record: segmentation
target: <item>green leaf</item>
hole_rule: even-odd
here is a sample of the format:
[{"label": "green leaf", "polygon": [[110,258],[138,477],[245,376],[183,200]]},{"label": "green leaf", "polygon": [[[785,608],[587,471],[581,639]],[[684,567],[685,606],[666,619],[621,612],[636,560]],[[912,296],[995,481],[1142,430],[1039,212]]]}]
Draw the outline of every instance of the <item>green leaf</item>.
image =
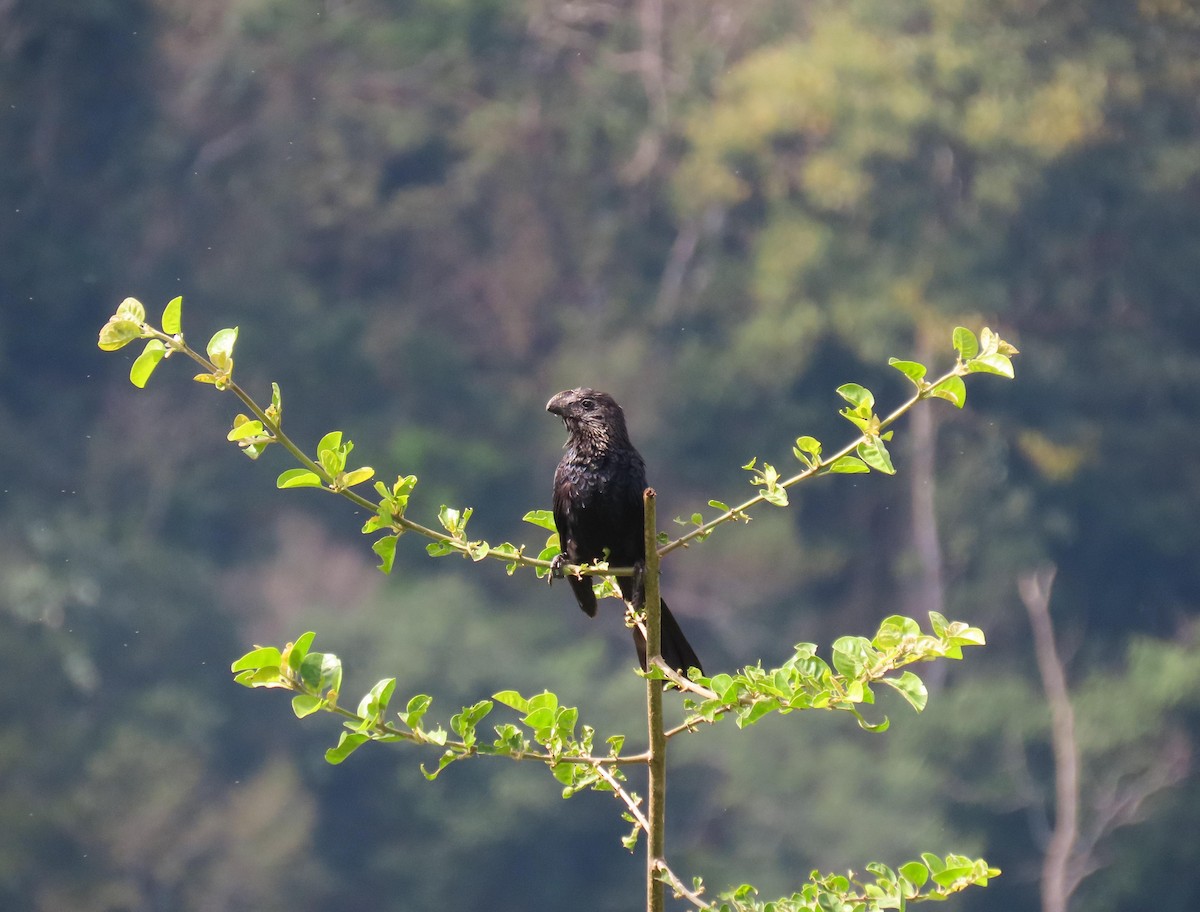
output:
[{"label": "green leaf", "polygon": [[906,376],[920,390],[923,386],[925,377],[927,373],[927,367],[923,364],[918,362],[893,358],[888,358],[888,364],[896,369]]},{"label": "green leaf", "polygon": [[285,471],[277,477],[277,488],[282,489],[300,487],[320,487],[324,484],[319,476],[307,469],[294,468]]},{"label": "green leaf", "polygon": [[141,324],[145,322],[145,309],[139,300],[132,297],[127,297],[118,306],[113,318],[120,320],[126,320]]},{"label": "green leaf", "polygon": [[966,626],[959,622],[948,626],[947,632],[951,641],[962,645],[970,645],[981,646],[985,645],[985,634],[978,628]]},{"label": "green leaf", "polygon": [[846,383],[836,389],[837,393],[851,405],[855,413],[865,416],[869,416],[874,406],[875,401],[872,393],[867,389],[856,383]]},{"label": "green leaf", "polygon": [[524,716],[522,720],[527,727],[537,732],[541,732],[552,728],[555,720],[556,710],[548,705],[543,707],[532,709]]},{"label": "green leaf", "polygon": [[899,871],[900,876],[918,890],[927,882],[929,875],[928,868],[923,864],[917,861],[912,861],[900,866]]},{"label": "green leaf", "polygon": [[327,450],[337,450],[342,445],[343,432],[336,430],[327,433],[319,440],[316,450],[318,454]]},{"label": "green leaf", "polygon": [[523,517],[523,521],[533,524],[552,532],[556,532],[556,526],[554,520],[552,511],[543,509],[528,511]]},{"label": "green leaf", "polygon": [[114,351],[141,337],[141,328],[139,324],[127,319],[119,319],[113,318],[99,332],[98,347],[105,351]]},{"label": "green leaf", "polygon": [[926,395],[947,400],[960,409],[965,405],[966,397],[966,387],[961,377],[954,375],[946,378],[929,389]]},{"label": "green leaf", "polygon": [[324,704],[323,698],[307,694],[298,694],[292,698],[292,709],[297,718],[303,718],[320,710]]},{"label": "green leaf", "polygon": [[514,690],[504,690],[493,695],[492,699],[519,712],[524,713],[528,712],[529,708],[529,701],[524,698],[520,693]]},{"label": "green leaf", "polygon": [[802,451],[810,454],[815,457],[819,457],[822,451],[822,445],[820,441],[813,437],[805,435],[797,438],[795,442],[796,447]]},{"label": "green leaf", "polygon": [[326,751],[325,758],[330,765],[337,765],[341,763],[360,746],[369,740],[369,735],[358,733],[342,732],[337,746]]},{"label": "green leaf", "polygon": [[738,728],[744,728],[754,724],[777,708],[777,704],[772,700],[758,700],[749,707],[739,712],[735,721]]},{"label": "green leaf", "polygon": [[874,733],[882,733],[887,731],[890,727],[890,721],[886,716],[880,723],[871,723],[864,717],[855,710],[853,713],[860,728],[866,731]]},{"label": "green leaf", "polygon": [[862,460],[853,456],[845,455],[836,460],[828,466],[827,470],[831,473],[846,474],[867,473],[871,470]]},{"label": "green leaf", "polygon": [[177,296],[169,302],[163,312],[161,320],[161,327],[163,332],[170,335],[174,335],[181,332],[181,316],[182,296]]},{"label": "green leaf", "polygon": [[235,682],[247,687],[274,687],[288,689],[293,689],[291,683],[283,677],[279,668],[275,667],[264,667],[253,670],[246,670],[239,673],[234,678]]},{"label": "green leaf", "polygon": [[874,651],[869,642],[862,637],[852,636],[842,636],[832,644],[833,664],[837,671],[849,678],[857,678],[869,660],[870,654]]},{"label": "green leaf", "polygon": [[857,454],[867,465],[876,470],[889,475],[896,474],[888,451],[882,440],[876,435],[860,442],[856,450]]},{"label": "green leaf", "polygon": [[414,730],[418,729],[421,720],[428,710],[432,702],[430,695],[419,694],[410,698],[405,711],[398,714],[400,719],[410,728]]},{"label": "green leaf", "polygon": [[763,496],[765,501],[774,505],[782,507],[787,506],[789,502],[788,497],[787,490],[780,486],[773,486],[775,487],[760,489],[759,493]]},{"label": "green leaf", "polygon": [[284,658],[291,671],[298,672],[302,661],[307,655],[315,638],[315,632],[309,631],[300,636],[295,642],[289,645],[285,652]]},{"label": "green leaf", "polygon": [[262,435],[264,428],[261,422],[255,419],[249,419],[244,415],[239,414],[234,420],[233,427],[227,435],[227,440],[234,442],[243,439]]},{"label": "green leaf", "polygon": [[457,549],[448,541],[435,541],[426,545],[426,549],[428,554],[435,557],[447,556],[456,553]]},{"label": "green leaf", "polygon": [[388,535],[372,543],[372,549],[381,560],[377,568],[386,574],[390,574],[393,566],[398,535]]},{"label": "green leaf", "polygon": [[460,724],[465,728],[474,728],[491,712],[494,707],[493,701],[489,700],[481,700],[469,707],[464,707],[460,717]]},{"label": "green leaf", "polygon": [[206,350],[210,360],[219,367],[232,360],[232,354],[238,335],[238,327],[221,329],[214,334],[207,345]]},{"label": "green leaf", "polygon": [[247,670],[254,670],[267,667],[279,668],[283,659],[280,651],[277,647],[259,647],[237,659],[231,666],[231,672],[237,672]]},{"label": "green leaf", "polygon": [[144,388],[151,374],[166,354],[166,346],[157,339],[149,339],[143,351],[134,362],[130,371],[130,382],[138,388]]},{"label": "green leaf", "polygon": [[335,654],[312,652],[304,655],[299,665],[298,674],[302,683],[307,689],[323,694],[329,690],[338,691],[341,683],[342,671],[341,661]]},{"label": "green leaf", "polygon": [[317,447],[318,462],[332,478],[341,474],[345,468],[347,456],[353,449],[353,443],[347,439],[343,444],[343,435],[341,431],[332,431],[323,436]]},{"label": "green leaf", "polygon": [[984,326],[980,332],[979,337],[979,352],[978,357],[983,357],[987,355],[996,353],[998,351],[1000,340],[999,336],[988,327]]},{"label": "green leaf", "polygon": [[967,361],[975,357],[979,350],[978,340],[973,332],[968,328],[960,326],[954,329],[952,336],[953,347],[958,353],[960,360]]},{"label": "green leaf", "polygon": [[958,880],[971,877],[974,871],[974,864],[970,863],[964,864],[949,864],[941,870],[933,873],[933,881],[942,887],[950,887]]},{"label": "green leaf", "polygon": [[377,723],[387,710],[395,688],[396,682],[395,678],[387,678],[379,680],[362,699],[358,707],[358,715]]},{"label": "green leaf", "polygon": [[921,859],[931,874],[939,872],[945,868],[945,864],[940,857],[932,853],[926,852],[921,854]]},{"label": "green leaf", "polygon": [[892,687],[902,695],[917,712],[922,712],[928,702],[928,692],[922,680],[914,673],[905,670],[898,678],[883,677],[882,682]]},{"label": "green leaf", "polygon": [[947,622],[945,617],[936,611],[929,611],[928,614],[933,632],[937,637],[943,637],[947,627]]},{"label": "green leaf", "polygon": [[708,503],[709,506],[722,512],[729,512],[729,507],[724,503],[717,500],[710,500]]},{"label": "green leaf", "polygon": [[1000,375],[1010,379],[1014,378],[1015,374],[1010,358],[1004,354],[996,353],[982,355],[967,362],[967,369],[972,372],[982,372]]},{"label": "green leaf", "polygon": [[509,576],[514,574],[519,565],[518,558],[522,557],[523,546],[520,548],[509,542],[503,542],[492,549],[495,554],[507,556],[513,558],[506,565],[506,571]]},{"label": "green leaf", "polygon": [[346,473],[342,476],[341,481],[344,488],[349,488],[367,481],[374,476],[375,470],[370,467],[363,467]]}]

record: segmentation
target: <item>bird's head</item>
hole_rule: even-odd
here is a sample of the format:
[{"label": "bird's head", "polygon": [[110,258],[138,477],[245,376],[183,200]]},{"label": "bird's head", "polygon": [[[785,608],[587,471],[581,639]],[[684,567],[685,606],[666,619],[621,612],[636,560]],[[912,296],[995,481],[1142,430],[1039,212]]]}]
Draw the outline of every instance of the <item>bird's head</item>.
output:
[{"label": "bird's head", "polygon": [[547,404],[547,411],[561,417],[572,439],[585,438],[600,444],[628,442],[623,410],[609,394],[589,388],[582,387],[561,392],[552,397]]}]

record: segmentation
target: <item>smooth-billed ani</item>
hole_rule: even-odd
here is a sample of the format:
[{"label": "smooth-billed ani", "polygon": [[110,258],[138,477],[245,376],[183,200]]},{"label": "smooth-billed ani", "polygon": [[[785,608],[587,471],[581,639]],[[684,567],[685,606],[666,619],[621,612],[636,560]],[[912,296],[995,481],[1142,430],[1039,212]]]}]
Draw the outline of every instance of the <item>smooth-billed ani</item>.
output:
[{"label": "smooth-billed ani", "polygon": [[[583,565],[606,556],[611,567],[644,566],[645,556],[643,492],[647,486],[644,460],[629,440],[622,409],[609,394],[585,388],[563,391],[549,400],[546,410],[561,417],[569,434],[563,457],[554,475],[553,512],[562,550],[560,560]],[[663,599],[661,603],[661,655],[668,666],[685,672],[690,667],[701,668],[700,662]],[[590,577],[568,577],[579,606],[588,616],[596,616],[597,604]],[[642,607],[645,583],[640,576],[616,578],[625,601]],[[639,628],[632,629],[641,668],[646,669],[646,642]]]}]

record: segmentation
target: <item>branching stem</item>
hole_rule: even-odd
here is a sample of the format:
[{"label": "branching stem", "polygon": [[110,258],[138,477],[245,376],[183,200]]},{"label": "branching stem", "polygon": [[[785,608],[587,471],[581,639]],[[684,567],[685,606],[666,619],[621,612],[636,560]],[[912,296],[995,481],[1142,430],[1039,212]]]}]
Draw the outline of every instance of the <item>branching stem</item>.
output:
[{"label": "branching stem", "polygon": [[[658,549],[659,557],[664,557],[677,549],[686,547],[693,540],[705,537],[720,525],[743,518],[748,510],[767,501],[766,495],[760,493],[697,527],[680,537],[669,542]],[[852,454],[863,441],[868,439],[868,434],[862,434],[831,455],[820,459],[813,465],[779,483],[779,487],[786,489],[818,475],[839,459]],[[883,431],[909,411],[919,402],[930,397],[930,391],[952,377],[964,375],[967,369],[960,363],[944,375],[924,387],[878,423],[878,431]]]},{"label": "branching stem", "polygon": [[[647,892],[647,912],[663,912],[665,900],[663,886],[657,875],[665,850],[666,746],[663,706],[663,683],[661,679],[647,678],[648,755],[648,811],[646,888]],[[647,664],[661,662],[661,616],[659,555],[656,549],[656,492],[648,487],[644,493],[644,527],[646,558],[644,602],[646,616]]]}]

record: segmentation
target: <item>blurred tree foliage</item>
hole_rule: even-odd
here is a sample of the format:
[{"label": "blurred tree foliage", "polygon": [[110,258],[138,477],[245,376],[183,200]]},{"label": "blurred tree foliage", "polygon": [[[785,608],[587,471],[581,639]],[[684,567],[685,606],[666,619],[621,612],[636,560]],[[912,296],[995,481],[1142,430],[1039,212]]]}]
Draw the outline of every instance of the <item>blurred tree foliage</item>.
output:
[{"label": "blurred tree foliage", "polygon": [[[562,814],[524,770],[456,772],[435,788],[377,754],[329,771],[294,726],[227,683],[226,664],[251,639],[271,640],[306,617],[370,655],[374,676],[412,674],[436,694],[446,662],[510,685],[517,670],[604,718],[640,701],[617,623],[610,652],[557,595],[496,572],[481,586],[402,554],[396,572],[422,583],[403,594],[372,576],[350,521],[319,503],[301,513],[218,437],[229,418],[209,396],[129,392],[122,369],[93,359],[95,325],[126,293],[161,301],[186,289],[193,319],[247,327],[243,363],[288,388],[293,433],[344,422],[370,464],[421,475],[427,498],[475,505],[481,535],[519,540],[521,513],[545,503],[561,434],[541,410],[548,393],[580,382],[611,389],[624,403],[668,517],[730,493],[750,455],[777,458],[800,432],[831,439],[832,388],[852,378],[903,396],[903,379],[872,373],[887,355],[921,354],[955,322],[991,322],[1026,353],[1021,381],[994,399],[977,383],[971,411],[900,429],[915,453],[896,452],[900,484],[865,476],[812,488],[794,516],[768,516],[666,564],[666,585],[707,655],[733,666],[797,641],[868,628],[893,609],[939,600],[986,628],[991,648],[884,747],[853,729],[780,727],[770,756],[740,756],[737,743],[698,739],[672,793],[678,846],[785,885],[814,865],[901,851],[906,814],[986,855],[1010,874],[962,904],[969,909],[1033,908],[1051,766],[1047,724],[1015,579],[1045,559],[1060,567],[1053,611],[1074,691],[1088,777],[1143,775],[1148,752],[1186,758],[1197,734],[1192,627],[1200,595],[1200,468],[1188,455],[1198,422],[1200,190],[1200,14],[1179,0],[958,0],[807,2],[736,0],[9,0],[0,6],[0,451],[10,476],[0,492],[0,651],[10,686],[2,690],[0,906],[42,909],[320,908],[335,897],[376,908],[433,908],[450,888],[489,908],[522,909],[577,892],[595,909],[618,908],[641,873],[614,846],[606,808]],[[1103,869],[1080,889],[1090,909],[1141,910],[1151,880],[1157,909],[1192,910],[1200,891],[1191,872],[1200,844],[1186,836],[1198,795],[1191,780],[1099,846]],[[589,859],[571,883],[513,876],[551,857]],[[854,800],[895,806],[895,829],[856,833]],[[993,709],[983,717],[952,709],[980,689]],[[959,801],[964,783],[989,785],[987,806]],[[275,751],[254,747],[278,724]],[[781,814],[795,826],[769,845]]]}]

